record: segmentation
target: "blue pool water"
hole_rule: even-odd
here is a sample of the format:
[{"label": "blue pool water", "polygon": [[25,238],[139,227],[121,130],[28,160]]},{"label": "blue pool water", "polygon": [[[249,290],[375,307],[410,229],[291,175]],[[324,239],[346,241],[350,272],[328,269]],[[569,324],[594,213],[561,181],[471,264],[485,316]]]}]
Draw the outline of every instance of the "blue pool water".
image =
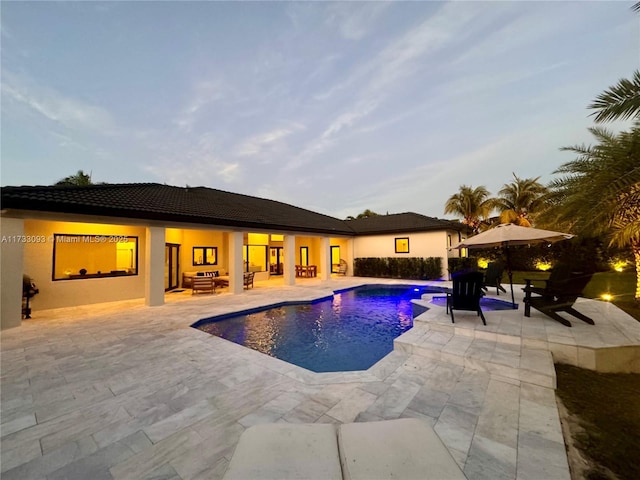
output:
[{"label": "blue pool water", "polygon": [[[515,308],[511,302],[511,301],[485,297],[480,299],[480,304],[484,312],[485,311],[512,310]],[[433,296],[431,303],[442,307],[446,307],[446,296]],[[518,308],[518,304],[516,304],[515,309]]]},{"label": "blue pool water", "polygon": [[393,340],[413,326],[411,299],[420,297],[423,293],[432,292],[437,289],[405,285],[395,286],[370,285],[336,293],[331,297],[318,301],[302,304],[283,304],[260,311],[242,312],[233,316],[214,317],[197,322],[193,327],[315,372],[366,370],[393,350]]}]

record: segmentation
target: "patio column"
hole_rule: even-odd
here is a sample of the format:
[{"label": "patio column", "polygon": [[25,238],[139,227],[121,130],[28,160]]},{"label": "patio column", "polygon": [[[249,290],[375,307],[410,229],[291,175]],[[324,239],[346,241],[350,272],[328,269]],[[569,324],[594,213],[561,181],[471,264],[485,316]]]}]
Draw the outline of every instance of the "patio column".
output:
[{"label": "patio column", "polygon": [[0,285],[1,317],[0,330],[21,326],[22,317],[22,283],[24,242],[14,241],[15,236],[24,236],[24,220],[2,217],[0,221],[2,236],[6,241],[2,241],[0,248],[0,268],[1,280]]},{"label": "patio column", "polygon": [[284,248],[284,270],[283,275],[284,285],[295,285],[295,261],[296,257],[295,246],[295,235],[285,235],[283,244]]},{"label": "patio column", "polygon": [[146,227],[145,252],[145,304],[148,306],[158,306],[164,304],[165,266],[165,229],[161,227]]},{"label": "patio column", "polygon": [[243,232],[233,232],[229,234],[229,251],[228,255],[229,277],[229,292],[233,294],[239,294],[243,292],[244,288],[243,276],[244,270],[243,265]]},{"label": "patio column", "polygon": [[331,260],[330,237],[322,237],[320,244],[320,278],[323,280],[327,280],[331,278]]}]

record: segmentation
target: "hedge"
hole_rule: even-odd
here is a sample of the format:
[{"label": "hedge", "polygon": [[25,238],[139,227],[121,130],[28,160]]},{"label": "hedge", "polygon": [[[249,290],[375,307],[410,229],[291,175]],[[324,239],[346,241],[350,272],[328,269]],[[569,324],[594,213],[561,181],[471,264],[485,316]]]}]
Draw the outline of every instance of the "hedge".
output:
[{"label": "hedge", "polygon": [[354,275],[359,276],[383,278],[397,278],[423,280],[430,280],[442,278],[442,259],[438,257],[418,258],[420,257],[388,257],[382,258],[374,257],[372,258],[356,258],[354,261]]}]

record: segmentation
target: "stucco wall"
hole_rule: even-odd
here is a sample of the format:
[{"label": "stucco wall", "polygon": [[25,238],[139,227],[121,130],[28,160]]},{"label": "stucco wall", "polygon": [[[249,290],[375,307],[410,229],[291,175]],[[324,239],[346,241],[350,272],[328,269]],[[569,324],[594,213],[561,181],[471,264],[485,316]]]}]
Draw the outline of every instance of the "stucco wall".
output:
[{"label": "stucco wall", "polygon": [[[435,232],[409,233],[402,233],[387,235],[377,235],[356,237],[353,242],[354,258],[383,257],[426,257],[438,257],[442,259],[442,277],[446,279],[447,273],[447,259],[449,255],[447,243],[447,232],[443,231]],[[409,253],[395,253],[395,238],[409,238]],[[457,240],[457,233],[454,239]]]},{"label": "stucco wall", "polygon": [[[228,241],[227,236],[224,231],[186,229],[182,230],[172,229],[166,229],[171,235],[167,234],[167,242],[180,244],[180,272],[201,271],[205,271],[218,270],[222,275],[228,272]],[[193,247],[217,247],[217,265],[193,265]]]},{"label": "stucco wall", "polygon": [[295,253],[295,263],[296,265],[300,264],[300,247],[304,246],[308,247],[308,251],[309,255],[308,260],[308,265],[315,265],[319,268],[318,273],[320,273],[321,265],[321,243],[320,238],[316,237],[300,236],[296,236]]},{"label": "stucco wall", "polygon": [[0,289],[0,300],[1,304],[0,315],[0,330],[20,326],[22,314],[22,287],[23,265],[23,249],[26,242],[21,241],[24,231],[24,223],[22,219],[0,217],[0,233],[3,237],[0,246],[0,274],[1,278]]},{"label": "stucco wall", "polygon": [[[136,227],[113,225],[33,220],[25,220],[24,224],[25,236],[43,236],[47,241],[40,243],[29,243],[24,245],[24,272],[32,277],[40,292],[33,300],[32,308],[35,315],[36,310],[139,298],[144,297],[144,279],[145,231],[144,227]],[[125,235],[138,237],[138,275],[52,281],[53,243],[50,238],[55,234],[101,235]]]}]

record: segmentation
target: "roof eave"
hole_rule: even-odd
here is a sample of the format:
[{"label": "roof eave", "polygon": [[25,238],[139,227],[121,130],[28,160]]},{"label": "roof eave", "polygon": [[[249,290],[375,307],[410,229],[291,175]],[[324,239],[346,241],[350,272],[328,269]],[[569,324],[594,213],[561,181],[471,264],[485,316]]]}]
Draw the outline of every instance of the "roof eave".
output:
[{"label": "roof eave", "polygon": [[285,224],[254,222],[202,216],[127,209],[98,207],[84,204],[80,205],[61,204],[54,202],[47,202],[24,200],[20,200],[18,205],[3,200],[3,208],[18,211],[36,211],[52,213],[83,215],[90,215],[141,220],[160,221],[207,225],[213,225],[238,228],[249,229],[292,231],[329,235],[354,236],[353,231],[345,230],[287,225]]}]

